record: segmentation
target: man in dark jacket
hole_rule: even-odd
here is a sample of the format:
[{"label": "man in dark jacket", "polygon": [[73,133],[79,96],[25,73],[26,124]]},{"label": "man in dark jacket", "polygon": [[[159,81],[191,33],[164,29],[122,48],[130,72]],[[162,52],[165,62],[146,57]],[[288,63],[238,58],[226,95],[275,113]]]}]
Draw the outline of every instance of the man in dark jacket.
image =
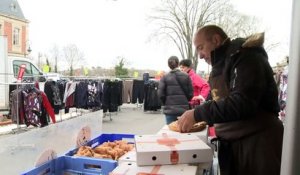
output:
[{"label": "man in dark jacket", "polygon": [[184,113],[180,118],[178,122],[182,132],[186,132],[190,130],[195,122],[205,121],[210,125],[214,125],[219,142],[219,149],[218,156],[221,173],[221,175],[279,175],[280,173],[283,132],[283,126],[278,117],[279,108],[277,87],[273,77],[273,71],[269,64],[267,54],[263,48],[264,34],[253,35],[245,39],[240,38],[231,41],[220,27],[212,25],[208,25],[198,30],[195,36],[194,44],[200,57],[204,59],[207,63],[212,65],[212,70],[210,74],[209,83],[211,87],[211,95],[212,99],[199,106],[194,110],[190,110]]},{"label": "man in dark jacket", "polygon": [[158,95],[162,103],[163,107],[163,112],[165,115],[166,119],[166,123],[169,124],[172,122],[177,120],[177,117],[181,116],[185,111],[189,109],[189,102],[193,96],[193,90],[192,83],[190,78],[187,73],[182,72],[178,69],[179,63],[179,59],[175,56],[173,56],[168,59],[168,65],[171,70],[169,73],[162,77],[159,83],[158,90]]}]

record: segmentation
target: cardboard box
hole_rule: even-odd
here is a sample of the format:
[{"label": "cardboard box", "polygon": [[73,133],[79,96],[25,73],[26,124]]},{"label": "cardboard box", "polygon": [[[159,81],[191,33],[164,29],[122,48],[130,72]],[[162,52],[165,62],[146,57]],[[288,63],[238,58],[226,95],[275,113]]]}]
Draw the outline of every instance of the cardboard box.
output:
[{"label": "cardboard box", "polygon": [[[136,163],[136,151],[135,149],[127,153],[118,159],[118,163],[119,165],[123,163]],[[198,163],[188,164],[191,166],[196,166],[197,168],[197,173],[195,174],[199,175],[202,175],[205,169],[206,170],[210,170],[211,166],[212,166],[212,162],[206,162],[202,163]]]},{"label": "cardboard box", "polygon": [[177,164],[196,163],[211,162],[213,157],[213,152],[210,147],[196,136],[195,135],[185,134],[169,135],[164,133],[159,135],[136,135],[135,137],[137,165],[141,166],[146,165],[158,165]]},{"label": "cardboard box", "polygon": [[[203,142],[208,143],[208,129],[207,129],[208,127],[205,128],[205,129],[199,132],[194,132],[188,133],[189,134],[198,136]],[[165,133],[170,135],[173,134],[187,134],[187,133],[182,133],[173,131],[169,129],[168,125],[164,125],[163,128],[160,129],[157,134],[161,134]]]},{"label": "cardboard box", "polygon": [[130,151],[125,154],[118,159],[118,164],[124,163],[135,162],[136,162],[136,150],[134,149]]},{"label": "cardboard box", "polygon": [[123,163],[121,164],[110,173],[110,175],[157,175],[196,175],[197,169],[197,167],[195,166],[190,166],[186,164],[170,165],[165,165],[159,166],[161,165],[155,166],[137,166],[137,164],[133,162],[131,163]]}]

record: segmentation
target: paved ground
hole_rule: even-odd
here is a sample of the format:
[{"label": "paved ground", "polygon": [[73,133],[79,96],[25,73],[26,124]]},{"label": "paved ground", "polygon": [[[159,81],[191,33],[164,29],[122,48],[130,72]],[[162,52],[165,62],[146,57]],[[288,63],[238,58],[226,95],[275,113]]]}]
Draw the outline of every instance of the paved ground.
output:
[{"label": "paved ground", "polygon": [[134,105],[127,105],[126,107],[122,107],[120,112],[117,113],[119,114],[112,114],[112,117],[113,121],[110,121],[108,116],[104,118],[103,119],[103,123],[102,128],[103,132],[125,133],[136,134],[154,134],[158,132],[165,124],[165,121],[164,116],[160,111],[158,112],[150,111],[144,112],[142,108],[138,108]]},{"label": "paved ground", "polygon": [[[45,150],[50,148],[56,151],[58,155],[61,155],[74,147],[77,134],[79,132],[80,128],[87,125],[91,127],[92,133],[92,138],[103,133],[120,133],[143,134],[155,134],[165,125],[164,116],[159,112],[144,112],[142,108],[139,108],[135,105],[126,105],[128,104],[122,106],[119,112],[111,115],[112,121],[110,120],[109,116],[104,117],[102,121],[103,114],[102,110],[100,111],[88,113],[81,116],[70,118],[70,115],[62,115],[57,117],[62,117],[62,121],[43,128],[35,128],[22,132],[17,132],[14,134],[2,134],[0,138],[0,174],[10,175],[19,174],[34,167],[34,164],[40,154]],[[2,133],[12,130],[9,127],[17,127],[13,125],[5,128],[2,127]]]}]

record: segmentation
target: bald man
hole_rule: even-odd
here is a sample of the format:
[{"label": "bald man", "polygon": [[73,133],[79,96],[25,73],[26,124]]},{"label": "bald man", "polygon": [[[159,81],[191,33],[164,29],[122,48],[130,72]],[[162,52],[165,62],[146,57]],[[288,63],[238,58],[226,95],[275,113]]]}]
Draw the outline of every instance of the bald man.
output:
[{"label": "bald man", "polygon": [[263,47],[264,35],[260,34],[253,35],[247,38],[240,38],[231,40],[224,31],[220,27],[213,25],[201,27],[197,32],[193,41],[200,59],[203,59],[213,67],[209,78],[209,84],[211,88],[211,99],[207,101],[193,110],[186,111],[179,119],[178,123],[182,132],[188,132],[192,127],[195,122],[206,121],[210,126],[214,125],[216,130],[216,134],[219,140],[219,149],[218,156],[221,173],[221,175],[280,175],[283,128],[282,122],[278,118],[279,107],[278,100],[278,93],[272,69],[269,63],[267,54]]}]

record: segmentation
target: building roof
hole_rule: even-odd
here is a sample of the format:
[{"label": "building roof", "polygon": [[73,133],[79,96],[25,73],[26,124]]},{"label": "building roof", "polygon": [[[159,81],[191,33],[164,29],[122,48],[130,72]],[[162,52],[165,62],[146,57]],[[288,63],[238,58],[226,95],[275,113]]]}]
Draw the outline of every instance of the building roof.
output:
[{"label": "building roof", "polygon": [[21,20],[26,20],[21,9],[17,0],[0,0],[0,15],[5,15],[14,17]]}]

